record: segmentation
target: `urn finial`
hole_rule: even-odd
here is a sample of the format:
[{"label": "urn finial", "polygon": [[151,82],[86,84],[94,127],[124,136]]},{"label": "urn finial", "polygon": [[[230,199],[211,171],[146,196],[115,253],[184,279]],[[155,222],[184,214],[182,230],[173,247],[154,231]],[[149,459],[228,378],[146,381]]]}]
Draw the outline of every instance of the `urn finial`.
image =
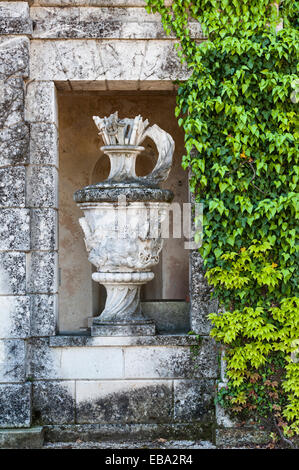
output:
[{"label": "urn finial", "polygon": [[[108,117],[101,118],[93,115],[93,119],[105,144],[101,149],[110,157],[111,169],[108,179],[110,181],[116,181],[137,180],[156,184],[167,179],[171,168],[174,149],[174,142],[171,136],[157,125],[149,126],[148,119],[144,121],[140,114],[133,119],[129,118],[119,119],[117,111]],[[157,147],[159,153],[157,163],[151,174],[144,177],[136,178],[135,165],[137,155],[144,149],[141,145],[147,136],[151,138]]]},{"label": "urn finial", "polygon": [[118,112],[116,112],[107,117],[101,118],[97,116],[93,116],[93,119],[100,132],[98,134],[102,136],[105,146],[126,145],[138,146],[142,139],[143,134],[149,123],[147,119],[144,122],[140,114],[133,119],[128,118],[120,119],[118,117]]}]

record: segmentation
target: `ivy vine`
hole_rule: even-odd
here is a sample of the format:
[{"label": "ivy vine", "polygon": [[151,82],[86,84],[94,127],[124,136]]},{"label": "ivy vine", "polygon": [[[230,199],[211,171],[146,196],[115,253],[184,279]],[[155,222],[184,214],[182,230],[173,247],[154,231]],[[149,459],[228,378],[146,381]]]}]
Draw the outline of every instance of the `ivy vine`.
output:
[{"label": "ivy vine", "polygon": [[[298,3],[291,0],[285,0],[278,5],[274,0],[173,0],[170,4],[161,0],[147,0],[147,12],[160,13],[165,32],[174,35],[179,56],[189,69],[191,78],[179,84],[176,111],[179,124],[184,129],[186,154],[181,165],[192,170],[191,187],[197,201],[204,204],[203,241],[200,251],[203,257],[208,281],[213,287],[213,294],[220,300],[221,310],[209,315],[213,325],[211,335],[226,347],[228,385],[220,390],[218,398],[222,405],[241,416],[269,420],[284,439],[291,438],[299,433],[299,303],[297,295],[296,274],[298,260],[296,219],[298,215],[298,132],[296,110],[298,87]],[[202,40],[192,38],[190,32],[190,20],[200,22],[203,34]]]}]

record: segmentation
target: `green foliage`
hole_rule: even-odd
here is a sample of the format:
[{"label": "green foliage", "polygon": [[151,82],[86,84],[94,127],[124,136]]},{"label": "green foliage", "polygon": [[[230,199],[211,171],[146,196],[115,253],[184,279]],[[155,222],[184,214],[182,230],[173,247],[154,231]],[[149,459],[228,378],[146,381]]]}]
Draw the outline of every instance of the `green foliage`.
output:
[{"label": "green foliage", "polygon": [[[295,222],[298,215],[298,122],[296,111],[298,88],[298,32],[296,28],[298,17],[298,2],[283,0],[278,13],[274,0],[175,0],[168,7],[163,0],[147,0],[148,11],[160,13],[165,30],[176,37],[178,54],[190,70],[190,78],[179,84],[176,111],[179,124],[184,129],[186,154],[183,158],[182,167],[192,169],[191,190],[195,193],[196,201],[204,204],[204,235],[201,250],[205,265],[207,278],[221,304],[221,311],[210,315],[213,324],[212,335],[226,346],[228,386],[220,391],[219,400],[235,412],[274,419],[285,434],[291,436],[299,432],[299,365],[294,351],[299,348],[299,319],[296,280],[298,230]],[[189,27],[190,19],[200,22],[205,38],[202,42],[191,38]]]}]

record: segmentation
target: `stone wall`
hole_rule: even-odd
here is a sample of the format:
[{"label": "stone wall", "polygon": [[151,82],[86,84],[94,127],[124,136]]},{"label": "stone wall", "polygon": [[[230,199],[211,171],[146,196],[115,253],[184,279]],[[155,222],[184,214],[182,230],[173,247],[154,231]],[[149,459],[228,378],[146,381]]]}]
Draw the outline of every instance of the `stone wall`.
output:
[{"label": "stone wall", "polygon": [[27,347],[26,340],[31,334],[30,314],[31,310],[31,298],[28,290],[27,279],[29,275],[28,255],[31,245],[30,209],[27,204],[26,195],[26,167],[29,161],[29,127],[25,120],[25,83],[29,75],[29,36],[32,31],[28,4],[24,2],[15,7],[12,3],[0,4],[0,75],[0,268],[0,301],[1,305],[0,338],[0,427],[25,427],[31,425],[31,384],[26,382],[26,361]]},{"label": "stone wall", "polygon": [[[199,349],[197,339],[189,336],[161,336],[154,337],[114,337],[58,336],[47,339],[31,341],[31,375],[33,382],[33,423],[46,425],[49,431],[52,425],[63,426],[63,430],[75,432],[78,426],[93,424],[107,426],[121,434],[126,425],[139,425],[139,436],[151,437],[160,432],[173,436],[180,433],[181,428],[190,426],[189,435],[212,439],[214,416],[214,407],[213,400],[215,379],[217,374],[217,364],[215,360],[214,345],[208,340],[204,340]],[[60,428],[60,438],[64,434]],[[101,428],[95,428],[99,434]]]},{"label": "stone wall", "polygon": [[[89,432],[91,425],[97,433],[120,434],[124,432],[140,433],[140,429],[152,436],[164,430],[165,435],[200,436],[206,434],[212,439],[214,386],[217,375],[216,346],[208,335],[210,329],[205,315],[216,307],[209,300],[209,291],[203,280],[202,262],[197,252],[190,254],[190,281],[191,323],[193,331],[202,336],[200,344],[196,336],[176,335],[134,338],[104,338],[92,339],[88,336],[57,336],[58,248],[57,224],[59,207],[58,194],[59,167],[58,150],[59,123],[57,108],[57,90],[71,92],[100,91],[119,92],[124,90],[151,91],[174,90],[173,79],[186,79],[187,72],[178,60],[172,38],[166,38],[160,24],[159,16],[146,14],[142,0],[87,1],[41,0],[30,2],[0,2],[0,308],[0,427],[5,428],[45,425],[52,439],[63,425],[66,434]],[[200,40],[201,32],[198,24],[191,24],[193,34]]]}]

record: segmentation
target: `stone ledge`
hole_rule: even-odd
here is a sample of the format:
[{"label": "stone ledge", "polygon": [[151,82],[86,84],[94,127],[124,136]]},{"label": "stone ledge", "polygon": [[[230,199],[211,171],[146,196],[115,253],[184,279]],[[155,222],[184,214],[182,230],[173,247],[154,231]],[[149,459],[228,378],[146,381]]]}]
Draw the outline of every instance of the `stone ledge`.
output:
[{"label": "stone ledge", "polygon": [[96,347],[103,346],[107,347],[120,346],[193,346],[198,345],[198,338],[194,335],[167,335],[145,336],[117,337],[106,336],[98,337],[91,337],[87,333],[83,334],[67,334],[54,336],[50,337],[49,342],[50,347],[74,347],[83,346]]},{"label": "stone ledge", "polygon": [[63,425],[58,426],[54,425],[45,426],[45,441],[50,442],[70,442],[79,439],[84,442],[89,441],[100,441],[115,439],[129,440],[134,439],[153,439],[158,438],[185,439],[203,439],[211,441],[213,438],[212,423],[204,425],[200,423],[190,423],[171,424],[105,424]]},{"label": "stone ledge", "polygon": [[44,442],[44,432],[43,427],[35,427],[27,429],[10,429],[0,430],[0,448],[5,449],[38,449],[42,447]]},{"label": "stone ledge", "polygon": [[71,442],[63,442],[48,443],[44,444],[44,449],[95,449],[118,449],[116,450],[125,449],[173,449],[177,451],[179,449],[216,449],[212,442],[205,440],[169,440],[165,442],[157,439],[153,441],[151,440],[144,440],[132,439],[130,440],[126,440],[116,441],[112,440],[81,442],[83,441]]},{"label": "stone ledge", "polygon": [[134,324],[112,324],[108,322],[104,322],[91,325],[91,336],[102,336],[106,337],[115,336],[119,337],[135,335],[138,336],[148,336],[155,335],[156,327],[155,323],[152,321],[146,321]]},{"label": "stone ledge", "polygon": [[200,378],[213,379],[217,377],[216,343],[210,338],[203,338],[200,345],[196,343],[181,345],[177,342],[173,345],[165,344],[129,344],[125,345],[111,344],[111,337],[106,339],[109,345],[97,345],[87,346],[81,345],[48,347],[49,339],[32,340],[30,347],[32,364],[30,373],[35,380],[52,380],[57,379],[68,380],[137,379],[160,379],[183,378],[181,379]]}]

